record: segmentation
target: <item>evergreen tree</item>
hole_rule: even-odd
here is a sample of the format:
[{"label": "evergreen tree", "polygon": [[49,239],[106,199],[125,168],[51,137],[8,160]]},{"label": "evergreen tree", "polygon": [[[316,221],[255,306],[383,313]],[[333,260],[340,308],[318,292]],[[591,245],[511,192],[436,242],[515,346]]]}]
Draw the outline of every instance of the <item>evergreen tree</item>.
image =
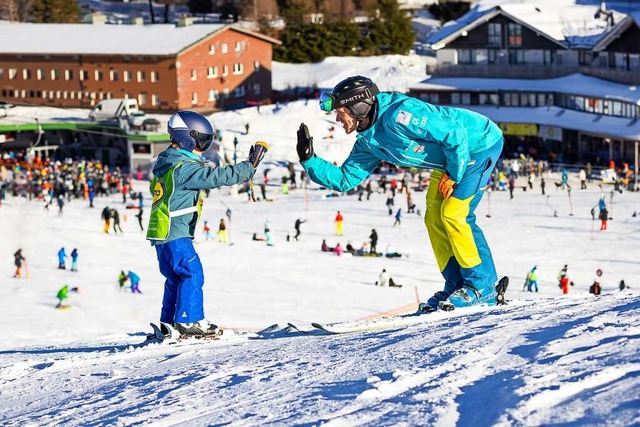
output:
[{"label": "evergreen tree", "polygon": [[41,0],[34,2],[31,12],[31,20],[36,23],[76,23],[81,22],[79,18],[80,14],[79,8],[76,1],[72,0]]}]

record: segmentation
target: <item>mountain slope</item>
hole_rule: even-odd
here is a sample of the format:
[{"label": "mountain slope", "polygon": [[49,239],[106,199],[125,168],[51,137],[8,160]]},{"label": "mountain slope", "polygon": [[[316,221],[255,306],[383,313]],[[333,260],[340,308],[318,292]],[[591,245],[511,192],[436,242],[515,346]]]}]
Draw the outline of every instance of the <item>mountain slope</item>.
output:
[{"label": "mountain slope", "polygon": [[640,382],[640,297],[636,294],[622,292],[598,297],[585,296],[546,298],[528,302],[516,301],[505,307],[485,308],[423,317],[423,322],[409,327],[336,336],[289,336],[271,339],[234,339],[180,346],[151,346],[135,349],[126,345],[143,340],[141,334],[103,337],[56,347],[30,347],[0,352],[0,392],[3,402],[0,417],[4,425],[45,424],[71,425],[160,423],[166,425],[188,422],[195,425],[239,423],[245,425],[309,425],[327,422],[331,425],[391,424],[449,425],[631,425],[639,421],[637,389]]}]

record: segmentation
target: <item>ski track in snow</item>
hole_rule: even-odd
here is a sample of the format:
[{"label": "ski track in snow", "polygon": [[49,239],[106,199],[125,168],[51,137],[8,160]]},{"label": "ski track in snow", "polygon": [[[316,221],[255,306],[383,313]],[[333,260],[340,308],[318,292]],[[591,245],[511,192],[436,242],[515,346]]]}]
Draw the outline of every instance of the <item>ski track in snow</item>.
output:
[{"label": "ski track in snow", "polygon": [[34,347],[0,352],[0,419],[5,426],[32,424],[61,425],[214,424],[259,425],[263,424],[348,426],[357,425],[517,425],[582,424],[581,419],[595,425],[632,425],[638,422],[637,386],[640,369],[637,341],[640,335],[640,300],[637,295],[620,293],[593,298],[564,299],[544,298],[533,304],[520,303],[434,320],[425,315],[418,324],[386,330],[339,335],[307,336],[299,335],[260,339],[243,337],[177,346],[152,345],[138,349],[122,344],[142,341],[142,336],[110,337],[56,347]]}]

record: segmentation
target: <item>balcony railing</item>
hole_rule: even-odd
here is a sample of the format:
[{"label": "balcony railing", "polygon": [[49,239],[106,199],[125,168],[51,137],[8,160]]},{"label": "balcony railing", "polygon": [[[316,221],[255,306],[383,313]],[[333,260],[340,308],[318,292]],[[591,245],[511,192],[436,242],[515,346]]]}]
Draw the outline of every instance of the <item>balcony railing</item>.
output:
[{"label": "balcony railing", "polygon": [[445,65],[427,66],[426,73],[435,77],[476,77],[514,79],[548,79],[561,77],[580,72],[580,73],[602,79],[624,84],[640,84],[640,71],[630,71],[605,68],[581,66],[539,65],[479,64],[469,65],[465,63],[456,65]]}]

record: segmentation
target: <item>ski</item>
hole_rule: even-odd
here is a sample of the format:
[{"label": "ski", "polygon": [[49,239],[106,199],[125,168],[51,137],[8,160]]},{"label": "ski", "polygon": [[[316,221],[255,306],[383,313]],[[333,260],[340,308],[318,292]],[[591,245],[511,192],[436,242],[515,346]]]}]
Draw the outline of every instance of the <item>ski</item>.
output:
[{"label": "ski", "polygon": [[168,326],[169,330],[167,334],[163,333],[158,325],[151,323],[152,332],[147,334],[145,341],[135,346],[142,347],[152,344],[169,345],[175,345],[179,343],[191,343],[207,341],[214,341],[232,339],[235,337],[258,338],[264,338],[273,337],[287,332],[291,329],[288,327],[282,328],[277,324],[273,324],[259,331],[255,331],[236,329],[219,329],[217,333],[196,336],[180,335],[172,328]]}]

